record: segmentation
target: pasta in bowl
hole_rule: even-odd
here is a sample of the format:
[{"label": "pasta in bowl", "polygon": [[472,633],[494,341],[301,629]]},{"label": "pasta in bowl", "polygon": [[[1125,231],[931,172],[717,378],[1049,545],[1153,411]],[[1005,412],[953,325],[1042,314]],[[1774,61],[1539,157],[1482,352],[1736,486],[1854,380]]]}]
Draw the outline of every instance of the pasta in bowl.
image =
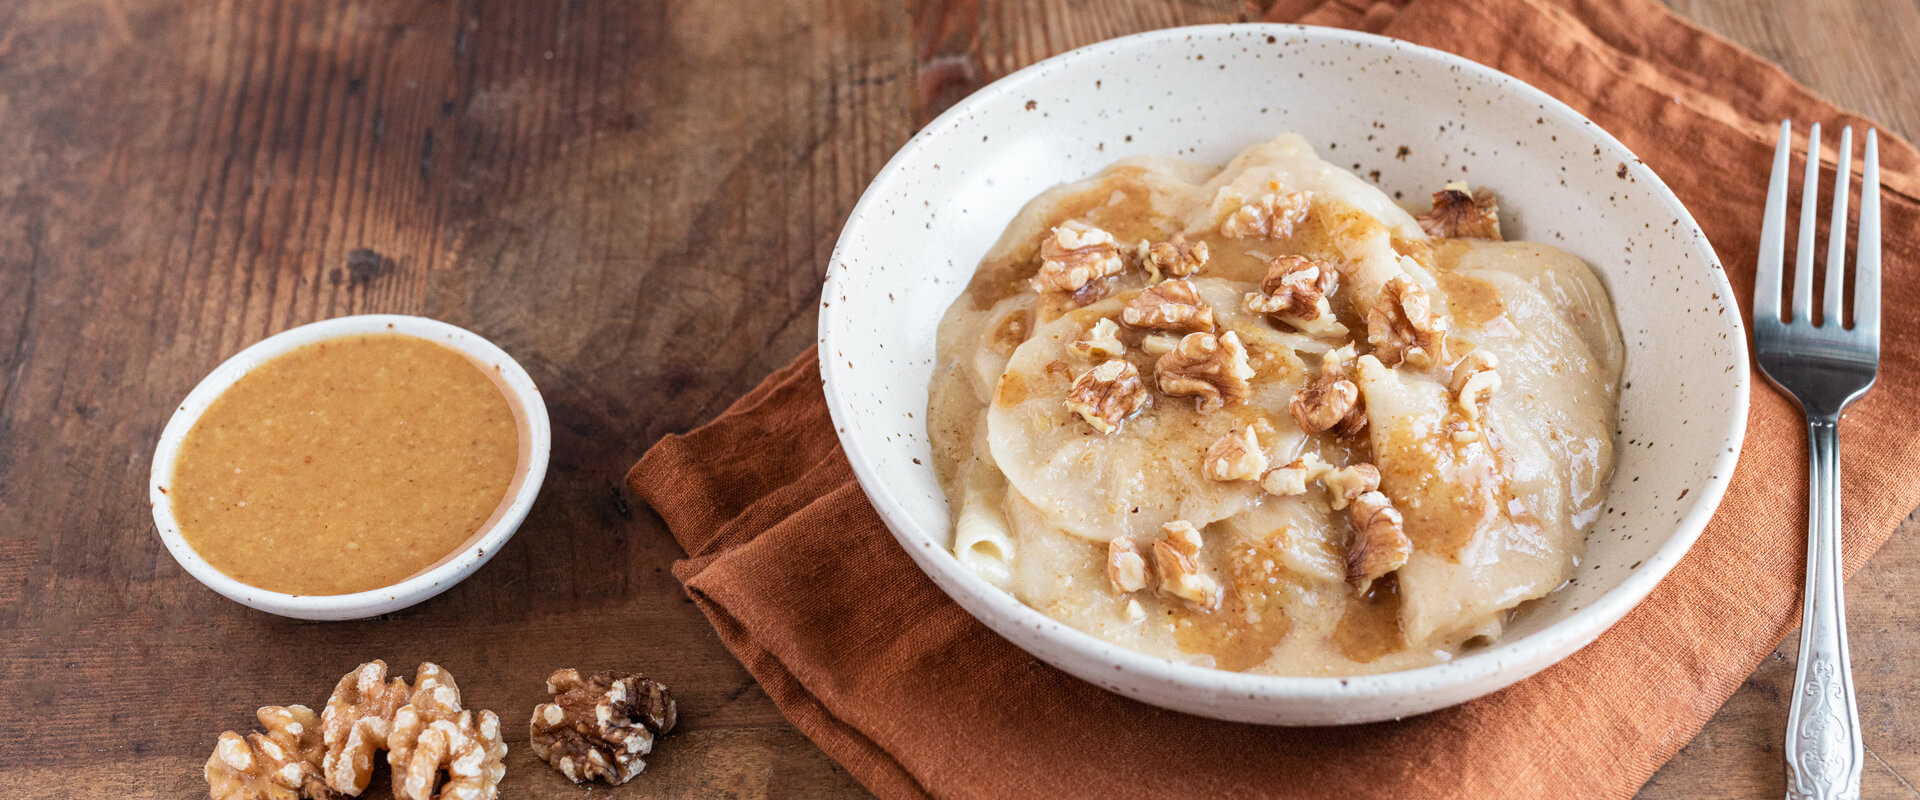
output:
[{"label": "pasta in bowl", "polygon": [[1056,620],[1131,649],[1202,666],[1286,675],[1342,675],[1423,667],[1498,638],[1512,612],[1569,580],[1612,476],[1615,405],[1624,350],[1606,291],[1583,261],[1546,244],[1502,241],[1493,195],[1453,186],[1435,194],[1435,209],[1417,220],[1378,188],[1321,159],[1301,136],[1285,135],[1244,150],[1223,168],[1151,156],[1125,160],[1088,179],[1047,190],[1018,215],[942,320],[927,417],[935,465],[955,512],[955,557],[979,575]]},{"label": "pasta in bowl", "polygon": [[[1553,98],[1486,67],[1437,51],[1363,33],[1296,26],[1251,24],[1170,29],[1116,39],[1046,60],[978,90],[917,133],[870,183],[833,249],[820,308],[818,354],[834,430],[874,512],[929,581],[995,634],[1051,666],[1127,697],[1198,715],[1272,725],[1346,724],[1413,715],[1476,698],[1538,672],[1591,642],[1648,595],[1697,539],[1728,484],[1745,426],[1748,369],[1738,310],[1704,235],[1659,178],[1617,141]],[[1470,423],[1468,406],[1505,441],[1501,477],[1446,482],[1483,488],[1478,499],[1446,506],[1486,512],[1490,526],[1539,536],[1484,536],[1463,550],[1431,512],[1440,507],[1395,470],[1417,471],[1422,455],[1381,461],[1374,445],[1392,418]],[[1536,357],[1527,338],[1494,339],[1498,316],[1531,335],[1581,342],[1597,381],[1532,375],[1580,352]],[[1419,223],[1433,192],[1463,178],[1498,191],[1499,213],[1483,215],[1473,189],[1445,195],[1453,236],[1428,235]],[[1168,492],[1165,508],[1110,506],[1127,458]],[[1302,413],[1329,432],[1307,433],[1292,411],[1294,395],[1326,374],[1330,354],[1368,422],[1337,412],[1349,390],[1334,380]],[[1244,590],[1268,564],[1228,547],[1234,540],[1271,550],[1276,591],[1252,598],[1286,611],[1249,624]],[[1408,544],[1350,560],[1355,502],[1372,491],[1360,527],[1398,528]],[[1368,311],[1398,272],[1406,275],[1388,308],[1428,310],[1381,320],[1399,340],[1386,355],[1368,337]],[[1605,388],[1558,429],[1521,386],[1572,396],[1584,386]],[[1363,270],[1318,232],[1329,221],[1379,255]],[[1249,202],[1267,212],[1268,231],[1220,229]],[[1037,309],[1027,330],[993,329],[1023,303]],[[1434,352],[1430,316],[1441,319],[1460,347]],[[1283,255],[1331,265],[1335,286],[1291,259],[1268,281]],[[1292,194],[1310,195],[1282,240],[1269,241],[1271,222],[1298,214]],[[1454,372],[1473,351],[1497,359],[1454,384]],[[1498,224],[1504,242],[1458,234],[1476,221]],[[1035,289],[1046,238],[1061,264]],[[1159,360],[1197,333],[1182,362],[1163,374]],[[1270,164],[1247,172],[1234,160],[1251,146]],[[1069,409],[1074,383],[1097,369],[1096,383]],[[1586,292],[1595,320],[1571,313],[1575,290]],[[1577,454],[1553,430],[1585,436],[1594,446]],[[1182,445],[1160,461],[1146,457],[1154,441]],[[1213,331],[1184,331],[1201,304]],[[1465,583],[1441,573],[1450,563],[1478,571]],[[1155,286],[1158,294],[1128,322],[1128,307]],[[1502,508],[1509,492],[1547,500]],[[1508,591],[1445,592],[1480,581]],[[1077,193],[1105,180],[1129,191]],[[1008,505],[1006,490],[1021,481],[1024,503]],[[994,331],[1007,339],[997,349],[978,346]],[[1019,381],[993,404],[1009,370]],[[1610,353],[1608,317],[1621,335]],[[1291,524],[1300,536],[1265,537]]]}]

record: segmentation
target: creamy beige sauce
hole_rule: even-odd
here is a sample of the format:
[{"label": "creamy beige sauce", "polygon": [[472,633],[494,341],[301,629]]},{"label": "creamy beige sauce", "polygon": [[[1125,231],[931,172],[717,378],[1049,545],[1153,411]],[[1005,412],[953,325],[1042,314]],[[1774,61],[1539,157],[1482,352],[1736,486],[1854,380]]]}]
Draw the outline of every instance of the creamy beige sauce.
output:
[{"label": "creamy beige sauce", "polygon": [[298,595],[346,594],[394,585],[455,553],[503,507],[520,459],[517,417],[494,379],[462,354],[423,339],[398,334],[334,338],[288,352],[256,367],[220,395],[184,438],[168,490],[183,538],[217,570],[251,586]]},{"label": "creamy beige sauce", "polygon": [[[956,555],[977,573],[1044,613],[1123,646],[1189,663],[1270,674],[1339,675],[1398,670],[1435,663],[1497,638],[1515,609],[1556,589],[1570,577],[1611,479],[1616,398],[1623,350],[1607,295],[1586,263],[1545,244],[1429,238],[1410,215],[1370,184],[1319,159],[1300,137],[1285,136],[1249,149],[1223,168],[1160,158],[1130,159],[1087,180],[1050,189],[1021,210],[942,321],[928,416],[936,467],[955,512]],[[1177,233],[1209,245],[1210,261],[1191,283],[1212,309],[1217,327],[1241,337],[1255,371],[1249,400],[1204,413],[1189,398],[1155,395],[1147,409],[1104,436],[1066,410],[1065,394],[1093,362],[1069,348],[1153,281],[1133,259],[1103,298],[1086,303],[1029,288],[1050,229],[1071,219],[1111,232],[1124,250]],[[1306,435],[1288,414],[1288,401],[1319,369],[1320,353],[1349,341],[1368,354],[1366,315],[1384,283],[1408,275],[1432,295],[1435,312],[1449,319],[1455,355],[1481,348],[1498,357],[1503,385],[1487,403],[1480,440],[1462,443],[1449,434],[1460,413],[1449,390],[1451,362],[1420,369],[1362,358],[1357,382],[1371,423],[1360,436]],[[1381,489],[1401,512],[1414,550],[1404,565],[1359,594],[1343,579],[1350,524],[1320,487],[1292,497],[1268,494],[1254,481],[1212,481],[1200,473],[1203,452],[1223,434],[1260,419],[1278,431],[1266,453],[1275,467],[1310,452],[1335,465],[1373,462],[1382,471]],[[1108,541],[1124,535],[1146,552],[1169,520],[1188,521],[1202,530],[1201,569],[1225,588],[1218,607],[1205,611],[1154,590],[1122,592],[1106,576]],[[1259,290],[1268,259],[1290,253],[1337,266],[1342,276],[1331,310],[1352,334],[1319,339],[1243,307],[1240,297]],[[1277,239],[1225,237],[1220,223],[1262,193],[1310,190],[1313,211],[1291,234]],[[1125,358],[1152,387],[1155,357],[1141,351],[1146,332],[1120,325]]]}]

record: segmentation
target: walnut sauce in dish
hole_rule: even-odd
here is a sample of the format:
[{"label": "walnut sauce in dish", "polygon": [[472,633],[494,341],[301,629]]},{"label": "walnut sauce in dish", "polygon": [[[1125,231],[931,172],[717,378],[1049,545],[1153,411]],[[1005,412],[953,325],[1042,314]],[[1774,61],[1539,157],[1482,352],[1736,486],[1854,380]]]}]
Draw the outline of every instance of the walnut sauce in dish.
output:
[{"label": "walnut sauce in dish", "polygon": [[506,505],[519,458],[517,425],[511,405],[490,375],[460,353],[419,337],[373,334],[339,337],[304,346],[264,362],[226,390],[188,432],[175,463],[169,493],[182,535],[198,554],[225,574],[251,586],[298,595],[339,595],[382,588],[419,572],[454,552]]},{"label": "walnut sauce in dish", "polygon": [[[157,531],[170,553],[192,576],[220,594],[250,607],[299,619],[333,620],[369,617],[403,608],[444,592],[492,558],[523,522],[545,478],[551,430],[543,399],[524,369],[505,352],[473,333],[435,320],[405,315],[358,315],[311,323],[270,336],[235,355],[212,371],[176,408],[156,446],[148,491]],[[339,358],[344,347],[381,351],[378,359]],[[181,477],[198,498],[179,497]],[[354,475],[355,464],[370,468],[366,475]],[[312,482],[337,477],[329,487]]]}]

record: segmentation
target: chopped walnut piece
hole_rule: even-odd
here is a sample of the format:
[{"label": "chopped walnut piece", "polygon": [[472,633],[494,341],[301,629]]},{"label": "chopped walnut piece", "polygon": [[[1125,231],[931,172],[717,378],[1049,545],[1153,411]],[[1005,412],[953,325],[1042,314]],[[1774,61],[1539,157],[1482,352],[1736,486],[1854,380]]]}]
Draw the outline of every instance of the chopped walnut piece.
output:
[{"label": "chopped walnut piece", "polygon": [[1368,341],[1374,349],[1373,354],[1389,367],[1405,362],[1417,368],[1423,368],[1446,361],[1445,346],[1447,323],[1444,318],[1433,313],[1429,296],[1416,282],[1406,275],[1396,275],[1384,285],[1378,298],[1368,314]]},{"label": "chopped walnut piece", "polygon": [[1323,376],[1303,386],[1291,399],[1289,405],[1290,414],[1306,433],[1315,434],[1332,431],[1341,436],[1351,435],[1364,427],[1366,421],[1357,385],[1345,378],[1327,378]]},{"label": "chopped walnut piece", "polygon": [[1133,363],[1119,359],[1112,359],[1101,363],[1081,375],[1075,380],[1065,403],[1069,411],[1103,434],[1109,434],[1118,429],[1121,424],[1150,403],[1151,396]]},{"label": "chopped walnut piece", "polygon": [[1350,342],[1345,345],[1327,350],[1321,354],[1322,374],[1334,374],[1341,377],[1347,377],[1352,374],[1358,355],[1355,343]]},{"label": "chopped walnut piece", "polygon": [[[457,720],[463,710],[459,688],[450,673],[432,662],[423,662],[417,669],[413,689],[406,704],[396,710],[387,742],[387,761],[391,765],[395,797],[406,798],[409,770],[416,761],[415,751],[420,745],[420,739],[436,722]],[[430,781],[425,791],[432,791]]]},{"label": "chopped walnut piece", "polygon": [[1250,202],[1243,203],[1221,226],[1220,234],[1232,238],[1258,238],[1281,239],[1290,236],[1294,228],[1308,217],[1311,209],[1311,192],[1267,193]]},{"label": "chopped walnut piece", "polygon": [[1071,351],[1087,359],[1097,361],[1121,355],[1125,352],[1126,346],[1117,336],[1119,326],[1111,318],[1102,318],[1079,339],[1068,346]]},{"label": "chopped walnut piece", "polygon": [[1113,236],[1106,231],[1079,221],[1070,220],[1052,229],[1040,248],[1041,266],[1030,283],[1034,290],[1040,292],[1078,293],[1097,280],[1122,273],[1125,265]]},{"label": "chopped walnut piece", "polygon": [[1210,611],[1218,606],[1223,592],[1220,583],[1202,571],[1197,559],[1202,543],[1199,531],[1187,521],[1177,520],[1163,525],[1163,537],[1154,543],[1153,550],[1155,565],[1161,579],[1160,591],[1164,594],[1183,600],[1199,610]]},{"label": "chopped walnut piece", "polygon": [[1333,314],[1329,300],[1338,286],[1338,271],[1332,267],[1298,255],[1283,255],[1269,260],[1267,273],[1260,293],[1247,293],[1244,298],[1245,308],[1252,313],[1270,315],[1309,335],[1328,337],[1346,337],[1348,330]]},{"label": "chopped walnut piece", "polygon": [[1336,510],[1344,509],[1357,498],[1369,492],[1374,492],[1379,488],[1380,474],[1377,467],[1369,463],[1360,463],[1329,470],[1321,477],[1328,491],[1331,507]]},{"label": "chopped walnut piece", "polygon": [[1225,404],[1243,402],[1251,395],[1250,379],[1256,374],[1236,333],[1230,331],[1218,337],[1205,333],[1191,333],[1184,337],[1173,350],[1160,357],[1156,363],[1157,382],[1161,391],[1170,396],[1194,396],[1202,413],[1215,411]]},{"label": "chopped walnut piece", "polygon": [[1147,582],[1146,563],[1137,544],[1126,535],[1119,535],[1108,542],[1107,574],[1116,592],[1124,594],[1145,588]]},{"label": "chopped walnut piece", "polygon": [[[1225,482],[1247,480],[1258,480],[1267,469],[1269,462],[1260,441],[1255,424],[1232,429],[1211,445],[1203,458],[1202,475],[1212,480]],[[1257,425],[1266,424],[1263,419]]]},{"label": "chopped walnut piece", "polygon": [[1473,238],[1503,241],[1499,223],[1497,201],[1493,194],[1485,188],[1471,193],[1466,182],[1449,182],[1442,190],[1432,195],[1433,207],[1431,212],[1415,217],[1423,230],[1431,236],[1449,238]]},{"label": "chopped walnut piece", "polygon": [[1346,580],[1358,593],[1364,593],[1373,581],[1403,566],[1411,554],[1412,546],[1403,529],[1403,517],[1382,492],[1368,491],[1353,498],[1347,508],[1352,532],[1346,555]]},{"label": "chopped walnut piece", "polygon": [[1330,265],[1300,255],[1283,255],[1268,260],[1267,269],[1261,284],[1262,291],[1269,295],[1280,295],[1289,291],[1320,296],[1330,296],[1336,291],[1339,279],[1339,271]]},{"label": "chopped walnut piece", "polygon": [[[404,761],[392,760],[396,800],[493,800],[499,796],[499,783],[504,776],[507,747],[501,735],[498,717],[494,712],[463,710],[451,719],[437,719],[426,725],[415,736]],[[439,783],[442,771],[447,775],[444,784]]]},{"label": "chopped walnut piece", "polygon": [[1143,262],[1152,274],[1152,278],[1157,281],[1161,279],[1163,273],[1176,278],[1184,278],[1200,272],[1208,262],[1209,248],[1205,242],[1189,242],[1184,234],[1176,233],[1167,241],[1156,243],[1146,248]]},{"label": "chopped walnut piece", "polygon": [[1463,416],[1471,423],[1477,423],[1493,393],[1501,388],[1502,382],[1499,374],[1497,357],[1485,350],[1474,350],[1455,365],[1450,387]]},{"label": "chopped walnut piece", "polygon": [[387,679],[387,664],[376,659],[361,665],[340,680],[322,712],[321,723],[326,750],[323,765],[327,785],[335,791],[357,797],[366,787],[374,766],[374,757],[379,750],[386,748],[394,714],[408,700],[410,688],[404,678]]},{"label": "chopped walnut piece", "polygon": [[1328,351],[1322,357],[1321,374],[1303,386],[1290,400],[1289,411],[1296,423],[1309,435],[1332,431],[1336,436],[1354,436],[1368,424],[1358,386],[1348,377],[1352,348],[1348,346]]},{"label": "chopped walnut piece", "polygon": [[1301,495],[1306,493],[1312,481],[1319,478],[1331,468],[1316,453],[1308,452],[1302,454],[1292,462],[1269,471],[1261,480],[1261,488],[1269,494],[1281,496]]},{"label": "chopped walnut piece", "polygon": [[329,800],[338,796],[325,784],[321,763],[325,753],[319,716],[305,706],[295,705],[286,707],[261,707],[255,714],[266,733],[255,732],[244,737],[232,731],[222,733],[203,771],[212,800]]},{"label": "chopped walnut piece", "polygon": [[1138,623],[1142,621],[1146,618],[1146,612],[1137,599],[1130,598],[1124,608],[1124,616],[1127,621],[1131,623]]},{"label": "chopped walnut piece", "polygon": [[1212,311],[1189,281],[1183,280],[1172,280],[1145,288],[1122,309],[1121,321],[1134,328],[1185,333],[1214,331],[1215,325]]},{"label": "chopped walnut piece", "polygon": [[1181,337],[1170,333],[1153,333],[1145,337],[1141,342],[1141,350],[1146,353],[1157,358],[1173,350],[1179,344]]},{"label": "chopped walnut piece", "polygon": [[646,765],[643,758],[651,753],[656,737],[671,730],[677,722],[677,706],[665,686],[639,673],[601,672],[586,678],[572,668],[555,671],[546,682],[552,701],[535,707],[530,724],[530,745],[535,753],[575,783],[598,780],[621,786],[642,772]]}]

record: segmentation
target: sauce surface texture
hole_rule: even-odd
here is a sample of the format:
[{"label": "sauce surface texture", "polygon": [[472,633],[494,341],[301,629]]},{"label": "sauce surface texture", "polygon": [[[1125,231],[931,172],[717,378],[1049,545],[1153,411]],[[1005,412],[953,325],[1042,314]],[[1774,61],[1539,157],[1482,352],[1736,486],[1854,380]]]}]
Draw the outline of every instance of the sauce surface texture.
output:
[{"label": "sauce surface texture", "polygon": [[423,339],[400,335],[362,335],[332,339],[293,350],[256,367],[219,396],[184,438],[169,489],[182,536],[210,565],[241,582],[264,589],[300,595],[345,594],[391,586],[427,568],[459,548],[493,516],[512,483],[519,461],[518,428],[513,410],[497,384],[465,355]]}]

